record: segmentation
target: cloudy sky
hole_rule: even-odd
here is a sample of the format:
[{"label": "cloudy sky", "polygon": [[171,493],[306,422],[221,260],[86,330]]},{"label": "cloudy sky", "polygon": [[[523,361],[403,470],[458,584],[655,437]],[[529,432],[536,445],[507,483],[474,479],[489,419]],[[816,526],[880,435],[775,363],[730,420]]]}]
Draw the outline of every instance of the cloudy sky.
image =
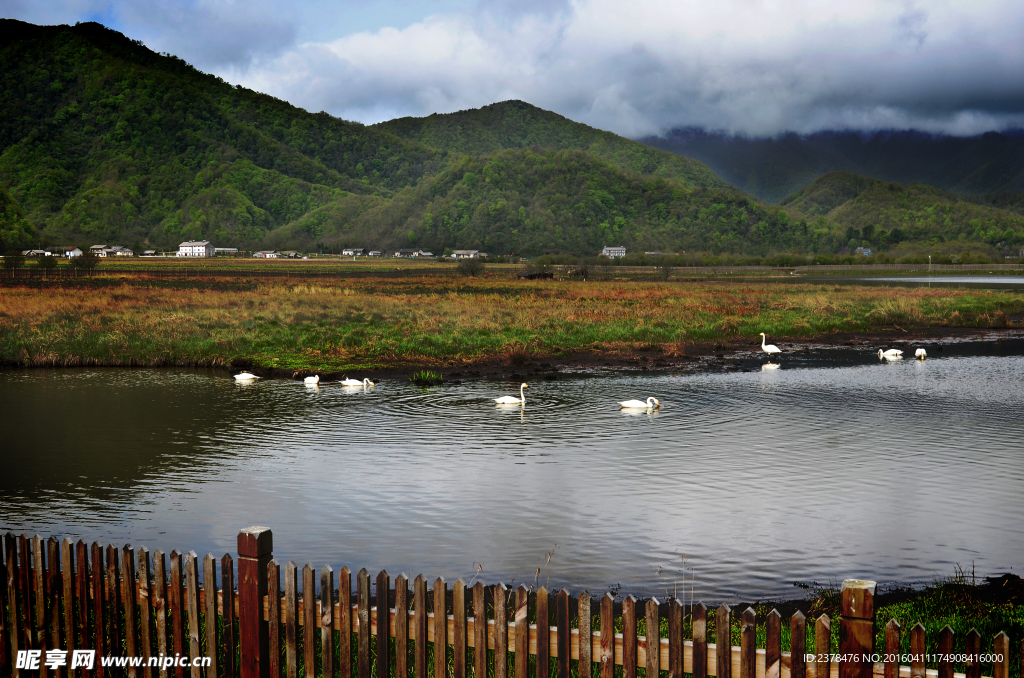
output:
[{"label": "cloudy sky", "polygon": [[454,111],[517,98],[586,123],[633,137],[688,126],[752,135],[770,135],[785,131],[809,132],[827,128],[914,129],[966,135],[1024,125],[1024,4],[1017,0],[848,0],[841,2],[790,0],[389,0],[380,3],[351,0],[0,0],[0,15],[44,24],[95,20],[235,83],[278,96],[302,107],[368,123],[402,116]]}]

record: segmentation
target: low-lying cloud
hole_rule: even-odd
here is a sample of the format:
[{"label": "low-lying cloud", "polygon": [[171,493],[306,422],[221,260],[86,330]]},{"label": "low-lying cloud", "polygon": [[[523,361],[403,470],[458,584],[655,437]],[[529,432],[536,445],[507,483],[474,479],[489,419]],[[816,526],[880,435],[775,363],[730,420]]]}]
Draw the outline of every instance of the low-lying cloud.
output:
[{"label": "low-lying cloud", "polygon": [[[964,3],[869,0],[826,4],[807,0],[724,0],[712,3],[689,0],[652,0],[636,3],[607,0],[513,3],[508,0],[448,1],[434,5],[405,1],[407,23],[347,31],[343,13],[312,29],[318,4],[238,3],[233,0],[203,0],[186,5],[197,12],[163,10],[159,26],[147,30],[144,16],[121,11],[125,30],[136,25],[149,45],[172,52],[230,80],[288,100],[302,107],[369,123],[400,116],[450,112],[515,97],[604,129],[635,137],[687,126],[751,135],[843,128],[864,130],[906,128],[963,135],[1024,125],[1024,5],[1005,0]],[[129,0],[128,7],[144,8],[149,2]]]}]

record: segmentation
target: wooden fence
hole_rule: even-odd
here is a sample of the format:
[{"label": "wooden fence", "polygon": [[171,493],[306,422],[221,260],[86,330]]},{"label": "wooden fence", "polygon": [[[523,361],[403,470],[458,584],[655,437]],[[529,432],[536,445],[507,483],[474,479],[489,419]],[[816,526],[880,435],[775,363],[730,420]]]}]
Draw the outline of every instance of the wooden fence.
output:
[{"label": "wooden fence", "polygon": [[[699,602],[687,612],[679,600],[592,598],[588,595],[483,585],[395,576],[358,571],[353,592],[350,569],[311,568],[273,561],[271,530],[253,526],[238,534],[238,560],[173,551],[169,554],[65,539],[4,535],[0,576],[0,676],[171,678],[340,676],[351,678],[580,678],[581,667],[590,667],[590,678],[637,678],[638,674],[675,678],[876,678],[981,678],[982,664],[992,663],[992,678],[1010,678],[1010,640],[1002,632],[983,650],[981,636],[973,630],[958,648],[949,626],[940,633],[936,651],[926,657],[925,629],[919,624],[910,630],[910,653],[901,652],[901,630],[894,620],[885,625],[884,648],[875,648],[874,583],[847,579],[842,587],[838,648],[831,644],[833,620],[824,615],[811,621],[798,611],[786,623],[774,609],[762,625],[764,648],[757,647],[758,622],[752,608],[740,613],[739,646],[732,646],[732,611],[727,605],[711,611]],[[47,651],[96,650],[93,668],[45,665]],[[39,668],[19,667],[19,651],[38,650]],[[140,666],[104,666],[103,657],[138,657]],[[783,624],[788,624],[791,652],[782,652]],[[808,627],[813,627],[814,646],[807,646]],[[966,665],[965,673],[954,673],[954,663]],[[180,658],[207,658],[193,665]],[[938,668],[926,671],[926,660]]]}]

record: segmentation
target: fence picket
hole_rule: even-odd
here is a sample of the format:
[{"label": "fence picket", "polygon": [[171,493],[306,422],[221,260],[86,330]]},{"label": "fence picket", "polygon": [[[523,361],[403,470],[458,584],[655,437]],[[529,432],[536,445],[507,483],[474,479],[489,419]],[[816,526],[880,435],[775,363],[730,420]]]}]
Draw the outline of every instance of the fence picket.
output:
[{"label": "fence picket", "polygon": [[[154,583],[154,597],[153,602],[156,615],[156,637],[157,651],[159,655],[167,656],[168,650],[168,639],[167,616],[168,610],[167,587],[167,572],[165,555],[161,549],[154,550],[153,561]],[[159,672],[160,678],[166,678],[168,673],[166,667],[161,666]]]},{"label": "fence picket", "polygon": [[297,566],[293,561],[289,561],[285,567],[284,576],[285,601],[283,614],[286,630],[286,678],[297,678],[298,674],[297,655]]},{"label": "fence picket", "polygon": [[[169,579],[168,609],[170,617],[169,631],[171,638],[173,652],[177,655],[184,655],[184,604],[182,584],[183,568],[183,555],[175,549],[169,555],[170,564]],[[184,678],[184,669],[180,666],[174,666],[174,674],[176,678]]]},{"label": "fence picket", "polygon": [[[966,678],[981,678],[981,664],[978,657],[981,650],[981,637],[978,631],[972,628],[966,636],[965,643],[965,653],[967,656],[965,671]],[[887,644],[887,652],[889,651]]]},{"label": "fence picket", "polygon": [[123,636],[121,609],[122,598],[120,582],[119,551],[113,544],[108,544],[106,548],[107,554],[106,588],[109,617],[109,653],[122,656],[123,652],[122,640]]},{"label": "fence picket", "polygon": [[569,595],[567,590],[563,588],[555,595],[556,643],[558,657],[557,662],[557,678],[570,678],[571,631],[569,620]]},{"label": "fence picket", "polygon": [[781,678],[781,616],[777,609],[773,609],[769,614],[766,621],[765,674],[765,678]]},{"label": "fence picket", "polygon": [[[77,567],[75,573],[75,597],[78,603],[77,610],[78,646],[84,648],[95,647],[95,643],[90,641],[89,626],[89,574],[88,547],[82,539],[75,543]],[[89,678],[90,672],[87,668],[82,668],[79,673],[80,678]]]},{"label": "fence picket", "polygon": [[550,596],[547,587],[542,585],[536,594],[537,638],[536,643],[537,649],[536,654],[537,678],[550,678],[550,619],[549,612]]},{"label": "fence picket", "polygon": [[622,655],[623,667],[623,678],[636,678],[637,666],[637,631],[636,608],[636,598],[631,595],[625,598],[622,605],[623,641],[623,651]]},{"label": "fence picket", "polygon": [[[474,678],[487,678],[487,636],[488,623],[486,609],[486,592],[483,582],[478,581],[473,588],[474,636]],[[400,673],[397,678],[406,678]]]},{"label": "fence picket", "polygon": [[[33,563],[34,602],[35,616],[35,628],[33,636],[35,640],[34,648],[42,651],[43,656],[50,647],[47,639],[48,635],[45,571],[45,541],[37,534],[31,540]],[[49,671],[45,664],[41,664],[39,671],[40,678],[45,678],[49,675]]]},{"label": "fence picket", "polygon": [[829,678],[831,671],[831,654],[830,650],[831,642],[831,626],[829,616],[823,613],[816,621],[815,626],[815,674],[816,678]]},{"label": "fence picket", "polygon": [[339,580],[338,585],[340,614],[339,618],[340,630],[339,667],[340,678],[351,678],[352,674],[352,598],[351,575],[349,567],[343,567],[339,573]]},{"label": "fence picket", "polygon": [[[451,641],[453,648],[453,678],[465,678],[466,674],[467,628],[466,611],[465,584],[461,578],[455,581],[452,588],[453,634]],[[378,678],[387,678],[387,674],[378,676]]]},{"label": "fence picket", "polygon": [[693,636],[692,647],[692,672],[693,678],[707,678],[708,653],[707,640],[707,607],[699,601],[693,610],[692,632]]},{"label": "fence picket", "polygon": [[303,651],[304,674],[306,678],[316,678],[316,645],[315,641],[317,622],[316,623],[317,611],[314,572],[311,566],[308,564],[303,567],[302,574],[302,580],[303,630],[302,635],[304,653]]},{"label": "fence picket", "polygon": [[[189,650],[190,657],[194,659],[201,656],[198,584],[199,580],[198,567],[198,557],[195,551],[189,551],[184,558],[186,586],[186,603],[188,626]],[[191,678],[202,678],[201,668],[193,663],[191,670]]]},{"label": "fence picket", "polygon": [[68,651],[69,657],[77,647],[75,636],[75,583],[74,542],[68,537],[60,542],[61,572],[62,578],[61,582],[63,605],[63,630],[64,642],[61,648]]},{"label": "fence picket", "polygon": [[[121,596],[124,608],[124,627],[125,649],[126,655],[134,657],[142,654],[138,651],[137,632],[137,595],[135,561],[134,552],[130,545],[123,545],[121,555],[122,574],[121,579]],[[130,678],[137,678],[138,672],[137,667],[129,667],[128,674]],[[198,629],[198,618],[196,624]]]},{"label": "fence picket", "polygon": [[321,569],[320,575],[321,597],[321,652],[322,674],[324,678],[334,678],[333,660],[334,656],[334,620],[333,616],[334,606],[333,600],[334,582],[334,576],[333,569],[328,565],[324,565]]},{"label": "fence picket", "polygon": [[993,642],[993,654],[997,656],[993,664],[993,671],[992,678],[1009,678],[1010,652],[1009,638],[1005,632],[1000,632],[995,638]]},{"label": "fence picket", "polygon": [[237,666],[235,650],[236,646],[235,619],[235,607],[236,595],[233,558],[227,552],[221,559],[222,620],[222,642],[224,658],[224,664],[220,671],[221,678],[234,678]]},{"label": "fence picket", "polygon": [[647,601],[645,624],[646,628],[645,639],[646,665],[647,676],[658,676],[660,672],[660,618],[659,601],[653,597]]},{"label": "fence picket", "polygon": [[528,660],[529,640],[528,607],[529,596],[526,587],[521,584],[516,590],[516,604],[514,614],[515,630],[514,646],[515,650],[514,678],[528,678]]},{"label": "fence picket", "polygon": [[415,643],[414,652],[414,664],[415,678],[427,678],[427,640],[428,621],[427,598],[427,583],[422,575],[417,575],[413,584],[414,623],[413,627]]},{"label": "fence picket", "polygon": [[683,678],[683,649],[684,645],[682,628],[683,622],[683,610],[680,601],[676,598],[670,598],[668,602],[669,608],[668,622],[669,646],[668,678]]},{"label": "fence picket", "polygon": [[731,655],[731,608],[723,603],[716,612],[716,678],[731,678],[732,674]]},{"label": "fence picket", "polygon": [[[281,674],[281,586],[280,565],[276,559],[271,559],[268,564],[267,573],[268,608],[268,636],[269,642],[268,671],[271,678],[280,678]],[[216,615],[216,601],[212,609]],[[214,641],[211,647],[216,648],[215,634]],[[213,596],[215,602],[217,595],[214,591]]]},{"label": "fence picket", "polygon": [[[139,644],[144,662],[142,673],[144,678],[152,678],[152,669],[149,665],[149,661],[152,656],[151,609],[151,597],[149,551],[144,547],[140,547],[137,551],[140,632]],[[215,678],[215,674],[208,673],[209,678]]]},{"label": "fence picket", "polygon": [[[509,591],[503,583],[499,583],[493,589],[493,603],[495,624],[494,629],[494,678],[508,678],[508,619],[507,606]],[[487,678],[481,674],[480,678]]]},{"label": "fence picket", "polygon": [[371,673],[370,652],[370,589],[368,572],[363,568],[357,574],[358,635],[358,678],[370,678]]},{"label": "fence picket", "polygon": [[203,560],[203,577],[205,624],[206,636],[206,654],[212,658],[211,666],[207,671],[207,678],[217,678],[218,663],[217,610],[217,604],[216,559],[212,553],[207,553]]},{"label": "fence picket", "polygon": [[403,573],[396,576],[394,585],[395,595],[395,674],[396,678],[408,678],[409,621],[408,590],[408,577]]},{"label": "fence picket", "polygon": [[[60,649],[65,646],[61,640],[61,600],[62,596],[60,546],[59,541],[52,536],[46,540],[47,560],[48,565],[45,580],[46,584],[45,589],[48,607],[48,619],[50,626],[48,633],[52,649]],[[61,678],[66,671],[60,667],[56,667],[53,672],[54,678]]]},{"label": "fence picket", "polygon": [[583,591],[577,598],[579,641],[578,658],[578,678],[591,678],[593,669],[593,647],[591,601],[590,595]]},{"label": "fence picket", "polygon": [[938,678],[953,678],[953,664],[949,657],[952,655],[954,647],[954,632],[950,626],[946,625],[939,633],[938,649],[939,657],[937,668]]},{"label": "fence picket", "polygon": [[[894,618],[885,625],[885,649],[884,678],[899,678],[899,664],[901,626]],[[980,678],[980,675],[974,678]]]},{"label": "fence picket", "polygon": [[806,648],[806,618],[802,612],[798,610],[791,616],[791,641],[790,678],[806,678],[806,660],[805,656]]},{"label": "fence picket", "polygon": [[439,576],[434,583],[434,678],[447,678],[447,586],[445,580]]},{"label": "fence picket", "polygon": [[756,612],[749,607],[741,614],[741,635],[740,646],[741,650],[740,667],[740,678],[756,678]]},{"label": "fence picket", "polygon": [[926,678],[926,667],[924,659],[924,654],[926,650],[926,632],[924,626],[918,622],[911,630],[910,645],[912,657],[911,666],[911,678]]},{"label": "fence picket", "polygon": [[5,675],[12,675],[15,671],[13,667],[17,663],[11,659],[17,657],[17,650],[16,625],[12,623],[16,615],[16,608],[11,595],[11,571],[15,566],[15,560],[11,547],[13,542],[8,535],[1,535],[0,540],[0,547],[3,551],[3,558],[0,564],[0,671]]},{"label": "fence picket", "polygon": [[389,620],[389,601],[390,577],[386,570],[381,570],[376,577],[377,629],[376,656],[377,660],[377,678],[389,678],[390,657],[389,648],[390,625]]},{"label": "fence picket", "polygon": [[600,659],[601,667],[600,672],[601,678],[614,678],[615,658],[614,608],[614,598],[610,593],[606,593],[601,599],[600,613],[601,617],[600,644],[601,655]]}]

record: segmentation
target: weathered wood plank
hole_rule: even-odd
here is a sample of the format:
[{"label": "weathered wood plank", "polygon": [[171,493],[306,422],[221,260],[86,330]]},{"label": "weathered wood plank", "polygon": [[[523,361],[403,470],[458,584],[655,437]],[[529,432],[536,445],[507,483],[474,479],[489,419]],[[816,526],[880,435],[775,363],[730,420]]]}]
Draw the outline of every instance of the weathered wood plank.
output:
[{"label": "weathered wood plank", "polygon": [[[156,549],[153,556],[154,590],[153,604],[155,613],[156,631],[156,648],[159,655],[167,656],[168,650],[168,638],[167,615],[168,611],[166,565],[166,557],[162,550]],[[159,670],[159,678],[167,678],[168,672],[166,667],[161,666]]]},{"label": "weathered wood plank", "polygon": [[[683,654],[684,650],[683,627],[683,609],[679,599],[673,598],[669,600],[668,632],[669,636],[669,660],[667,669],[670,678],[683,678]],[[581,643],[583,638],[581,634]]]},{"label": "weathered wood plank", "polygon": [[[474,636],[474,678],[487,678],[487,651],[488,623],[486,611],[486,592],[483,582],[478,581],[473,588]],[[406,678],[400,673],[397,678]]]},{"label": "weathered wood plank", "polygon": [[284,571],[284,583],[285,599],[283,615],[286,635],[286,678],[298,678],[298,646],[297,639],[298,635],[297,606],[298,597],[297,590],[297,565],[292,560],[286,564]]},{"label": "weathered wood plank", "polygon": [[593,644],[591,598],[588,593],[584,592],[577,597],[579,641],[578,658],[578,678],[591,678],[593,669]]},{"label": "weathered wood plank", "polygon": [[[208,678],[217,678],[219,649],[217,630],[217,621],[218,613],[217,609],[218,591],[216,572],[216,558],[211,552],[204,556],[203,563],[203,579],[205,624],[206,636],[206,653],[213,658],[211,666],[207,671]],[[272,674],[276,678],[277,674]]]},{"label": "weathered wood plank", "polygon": [[119,550],[111,543],[106,547],[107,553],[107,599],[109,615],[109,635],[110,639],[109,652],[114,655],[124,655],[123,642],[124,637],[121,610],[123,599],[121,593],[119,560]]},{"label": "weathered wood plank", "polygon": [[[78,631],[78,646],[86,649],[96,646],[90,639],[89,622],[89,574],[88,545],[81,539],[75,543],[77,565],[75,581],[75,597],[78,602],[77,609],[76,624]],[[89,669],[82,668],[79,673],[80,678],[89,678],[91,673]]]},{"label": "weathered wood plank", "polygon": [[[46,586],[49,625],[48,633],[51,649],[66,649],[66,645],[62,643],[61,632],[62,619],[61,608],[62,590],[61,575],[60,542],[52,536],[46,540],[47,559]],[[66,672],[66,668],[57,667],[52,672],[53,678],[62,678]]]},{"label": "weathered wood plank", "polygon": [[[186,586],[186,605],[188,625],[189,653],[191,658],[197,658],[202,656],[201,646],[200,625],[198,557],[195,551],[190,551],[185,555],[184,563]],[[191,668],[191,678],[202,678],[201,667],[194,665]]]},{"label": "weathered wood plank", "polygon": [[924,655],[926,650],[925,637],[926,631],[922,624],[919,623],[911,629],[910,650],[912,655],[911,664],[911,678],[926,678],[926,665],[924,659]]},{"label": "weathered wood plank", "polygon": [[1005,632],[1000,632],[995,638],[993,642],[993,652],[996,656],[996,661],[993,662],[993,671],[992,678],[1009,678],[1010,652],[1009,638]]},{"label": "weathered wood plank", "polygon": [[370,582],[368,572],[363,568],[357,574],[358,637],[358,678],[370,678],[371,674],[370,645],[371,641],[370,632]]},{"label": "weathered wood plank", "polygon": [[377,628],[376,654],[377,658],[377,678],[389,678],[390,662],[389,639],[390,634],[389,613],[390,607],[389,603],[390,577],[385,569],[378,573],[376,580]]},{"label": "weathered wood plank", "polygon": [[[184,655],[185,651],[184,644],[185,640],[183,574],[183,554],[176,549],[169,554],[169,583],[168,590],[169,632],[171,636],[172,651],[178,655]],[[174,674],[176,678],[184,678],[184,669],[180,666],[174,666]]]},{"label": "weathered wood plank", "polygon": [[[967,634],[965,640],[965,653],[967,657],[965,664],[965,674],[966,678],[981,678],[982,667],[979,658],[981,650],[981,637],[979,633],[976,629],[972,629]],[[886,652],[889,653],[888,636],[887,637],[887,647]],[[897,638],[896,653],[898,653],[898,640]],[[888,674],[884,678],[891,678]],[[889,623],[894,624],[895,620]],[[899,674],[893,674],[898,677]]]},{"label": "weathered wood plank", "polygon": [[[466,607],[465,584],[460,577],[454,583],[452,589],[453,631],[451,642],[453,646],[453,678],[466,678],[467,626],[467,616]],[[387,678],[387,676],[378,676],[378,678]]]},{"label": "weathered wood plank", "polygon": [[[62,615],[64,643],[60,647],[67,651],[69,658],[73,655],[73,651],[80,646],[76,642],[75,615],[75,580],[74,543],[69,537],[60,542],[61,574],[61,583],[63,606],[63,617]],[[4,662],[0,661],[0,666]]]},{"label": "weathered wood plank", "polygon": [[790,670],[790,678],[806,678],[806,661],[805,657],[806,647],[806,618],[802,612],[798,610],[791,618],[791,647]]},{"label": "weathered wood plank", "polygon": [[623,678],[636,678],[637,666],[637,637],[636,598],[630,594],[622,602],[622,618],[623,628],[622,639],[623,647],[622,654]]},{"label": "weathered wood plank", "polygon": [[529,596],[526,587],[521,584],[516,590],[516,599],[514,615],[515,631],[514,646],[515,650],[514,678],[528,678],[529,631],[528,618],[528,606]]},{"label": "weathered wood plank", "polygon": [[536,641],[537,645],[536,653],[537,657],[537,678],[550,678],[550,660],[551,656],[550,643],[550,604],[551,596],[546,586],[541,586],[536,595],[537,633]]},{"label": "weathered wood plank", "polygon": [[413,588],[413,597],[414,615],[413,632],[415,640],[414,657],[414,664],[415,678],[427,678],[427,647],[428,641],[427,637],[428,621],[427,596],[427,582],[421,574],[414,579]]},{"label": "weathered wood plank", "polygon": [[17,547],[19,567],[19,599],[18,603],[21,610],[21,626],[20,631],[22,648],[35,648],[35,635],[33,631],[33,613],[34,605],[31,595],[31,583],[32,579],[30,546],[31,541],[25,533],[17,537]]},{"label": "weathered wood plank", "polygon": [[781,678],[781,657],[781,614],[774,608],[768,615],[766,621],[765,674],[765,678]]},{"label": "weathered wood plank", "polygon": [[[121,580],[121,596],[124,608],[124,634],[126,655],[134,657],[140,655],[138,644],[137,621],[137,607],[138,593],[136,583],[135,553],[129,544],[122,547],[121,556],[122,573]],[[129,667],[128,672],[129,678],[137,678],[139,672],[137,667]],[[198,629],[198,618],[196,624]]]},{"label": "weathered wood plank", "polygon": [[439,577],[434,581],[434,678],[447,678],[447,610],[447,586],[445,580]]},{"label": "weathered wood plank", "polygon": [[828,615],[823,614],[816,620],[815,627],[815,674],[816,678],[829,678],[831,671],[831,624]]},{"label": "weathered wood plank", "polygon": [[[143,678],[152,678],[153,672],[153,667],[149,666],[149,661],[152,656],[152,614],[150,577],[151,569],[148,549],[140,547],[137,551],[140,634],[139,638],[140,654],[144,660],[144,665],[142,669]],[[216,678],[215,673],[208,672],[209,678]]]},{"label": "weathered wood plank", "polygon": [[339,678],[352,678],[352,629],[353,623],[351,573],[348,567],[343,567],[339,573],[338,589],[339,593],[339,627],[340,631],[339,652]]},{"label": "weathered wood plank", "polygon": [[601,624],[600,635],[600,678],[614,678],[615,656],[614,605],[614,598],[610,593],[606,593],[601,599],[600,614]]},{"label": "weathered wood plank", "polygon": [[236,599],[234,563],[231,555],[226,553],[221,559],[222,621],[222,654],[225,662],[219,671],[221,678],[234,678],[237,671],[236,655],[235,650],[236,644],[235,619]]},{"label": "weathered wood plank", "polygon": [[[282,622],[281,611],[281,578],[280,565],[276,559],[271,559],[267,568],[268,614],[268,639],[269,643],[268,666],[268,671],[271,678],[281,678],[281,626]],[[213,609],[216,614],[216,601]],[[216,595],[214,591],[214,600],[216,600]],[[216,647],[215,640],[212,647]]]},{"label": "weathered wood plank", "polygon": [[570,678],[571,643],[572,636],[569,618],[569,592],[563,588],[555,595],[556,642],[557,662],[557,678]]},{"label": "weathered wood plank", "polygon": [[740,678],[756,678],[756,658],[757,654],[756,641],[756,612],[749,607],[741,614],[740,673]]},{"label": "weathered wood plank", "polygon": [[[507,607],[509,592],[507,588],[503,583],[499,583],[493,588],[494,628],[494,678],[508,678],[508,616]],[[487,678],[484,673],[479,678]]]},{"label": "weathered wood plank", "polygon": [[646,666],[647,676],[658,676],[661,670],[660,659],[660,620],[659,601],[653,597],[647,601],[646,609],[645,622],[646,631],[645,640]]},{"label": "weathered wood plank", "polygon": [[[901,626],[894,618],[885,625],[885,657],[883,657],[884,665],[884,678],[899,678],[900,662],[899,663]],[[980,678],[980,674],[974,678]]]},{"label": "weathered wood plank", "polygon": [[316,678],[316,642],[315,644],[317,610],[315,590],[315,574],[312,567],[308,564],[303,567],[302,573],[303,637],[304,674],[306,678]]},{"label": "weathered wood plank", "polygon": [[[731,678],[732,673],[731,650],[731,608],[723,604],[716,611],[716,678]],[[722,648],[730,648],[730,651],[723,652]]]},{"label": "weathered wood plank", "polygon": [[[46,601],[46,564],[45,541],[40,535],[35,535],[31,541],[33,564],[35,626],[33,635],[36,644],[34,648],[42,651],[42,656],[45,657],[47,650],[52,648],[49,643],[48,612]],[[40,678],[47,678],[50,673],[48,668],[41,662],[39,672]]]},{"label": "weathered wood plank", "polygon": [[20,606],[20,593],[19,589],[20,575],[19,569],[20,565],[17,550],[17,540],[11,532],[4,536],[4,545],[7,558],[6,563],[6,578],[3,584],[5,588],[8,607],[7,628],[7,633],[11,656],[7,659],[11,666],[11,674],[16,678],[20,678],[20,670],[15,668],[18,649],[26,649],[21,635],[22,623],[21,618],[24,613]]},{"label": "weathered wood plank", "polygon": [[409,622],[409,589],[407,576],[403,573],[395,578],[394,588],[395,592],[395,678],[408,678]]},{"label": "weathered wood plank", "polygon": [[[0,558],[0,675],[9,676],[13,674],[13,667],[17,661],[13,661],[8,651],[11,642],[8,637],[10,633],[8,599],[8,562],[5,539],[0,538],[0,550],[3,554]],[[17,655],[16,648],[12,654],[16,659]],[[15,649],[17,644],[16,638],[13,642]],[[17,614],[12,609],[10,613]]]},{"label": "weathered wood plank", "polygon": [[707,640],[707,608],[701,601],[693,608],[692,674],[694,678],[707,678],[708,655]]},{"label": "weathered wood plank", "polygon": [[954,633],[951,627],[947,625],[940,631],[938,643],[938,648],[939,660],[937,664],[938,678],[953,678],[954,671],[953,663],[949,658],[952,654],[954,650]]},{"label": "weathered wood plank", "polygon": [[333,616],[334,608],[333,596],[334,586],[334,571],[329,565],[324,565],[320,572],[321,600],[321,654],[322,674],[324,678],[334,678],[334,620]]}]

